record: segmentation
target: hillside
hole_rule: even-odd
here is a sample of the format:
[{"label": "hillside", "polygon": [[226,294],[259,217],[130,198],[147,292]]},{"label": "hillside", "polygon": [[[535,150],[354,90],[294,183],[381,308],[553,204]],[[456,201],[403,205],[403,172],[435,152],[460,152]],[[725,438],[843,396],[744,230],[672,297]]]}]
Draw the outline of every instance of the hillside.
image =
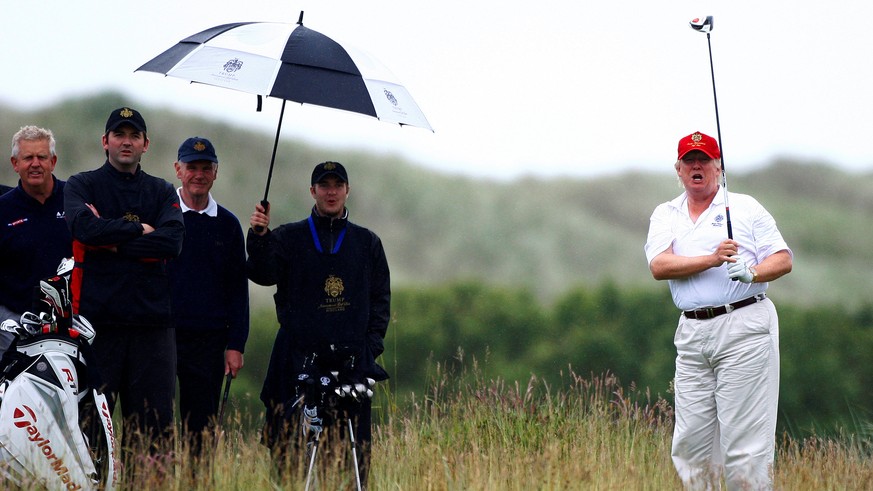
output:
[{"label": "hillside", "polygon": [[[301,219],[309,210],[308,179],[312,165],[324,160],[338,160],[348,166],[353,187],[349,203],[353,220],[376,231],[385,243],[395,288],[421,286],[473,278],[500,285],[525,286],[546,302],[577,284],[595,284],[609,279],[622,286],[664,289],[667,284],[650,279],[643,251],[649,215],[656,205],[681,192],[667,162],[661,173],[632,173],[593,179],[550,179],[526,178],[503,182],[441,174],[392,155],[347,151],[338,152],[291,140],[281,141],[270,194],[275,222]],[[820,162],[775,161],[754,173],[730,175],[731,190],[752,194],[770,210],[795,253],[795,270],[771,289],[772,297],[796,304],[837,303],[854,306],[868,301],[873,285],[870,217],[873,212],[873,174],[850,174]],[[246,224],[252,207],[263,195],[273,136],[140,104],[116,93],[80,98],[26,113],[1,106],[0,135],[8,142],[21,124],[35,124],[53,129],[58,141],[59,162],[56,174],[64,180],[73,173],[98,166],[105,160],[99,141],[108,111],[126,103],[142,110],[150,127],[151,146],[143,161],[146,171],[177,182],[171,166],[180,140],[196,134],[212,138],[222,162],[214,195]],[[8,164],[0,170],[0,182],[12,184],[17,179]]]}]

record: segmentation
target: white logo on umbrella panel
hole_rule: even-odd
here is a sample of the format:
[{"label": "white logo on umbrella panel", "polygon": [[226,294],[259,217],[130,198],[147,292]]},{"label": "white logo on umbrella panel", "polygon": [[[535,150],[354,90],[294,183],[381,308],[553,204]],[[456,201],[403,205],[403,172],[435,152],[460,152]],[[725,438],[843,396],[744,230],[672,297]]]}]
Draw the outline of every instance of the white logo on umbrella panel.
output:
[{"label": "white logo on umbrella panel", "polygon": [[397,106],[398,102],[396,98],[391,91],[387,90],[388,89],[383,89],[385,95],[387,99],[392,105]]},{"label": "white logo on umbrella panel", "polygon": [[395,95],[389,90],[385,88],[382,89],[387,101],[394,107],[390,108],[391,112],[400,117],[404,118],[408,116],[407,112],[401,107],[399,102]]},{"label": "white logo on umbrella panel", "polygon": [[239,81],[237,77],[237,72],[241,70],[244,62],[238,58],[233,58],[226,61],[220,70],[216,71],[211,74],[212,79],[218,84],[223,86],[230,87],[230,83],[236,84]]},{"label": "white logo on umbrella panel", "polygon": [[224,64],[223,68],[226,72],[231,73],[238,71],[242,68],[243,62],[236,58],[234,58],[229,60]]}]

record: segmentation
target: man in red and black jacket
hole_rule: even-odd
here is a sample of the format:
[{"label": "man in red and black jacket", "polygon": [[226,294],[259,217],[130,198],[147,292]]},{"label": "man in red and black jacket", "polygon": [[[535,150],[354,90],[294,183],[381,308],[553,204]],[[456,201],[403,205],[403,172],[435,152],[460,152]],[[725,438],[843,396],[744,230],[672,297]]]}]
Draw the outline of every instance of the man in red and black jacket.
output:
[{"label": "man in red and black jacket", "polygon": [[[161,444],[160,437],[166,437],[173,424],[173,401],[175,390],[175,333],[171,326],[171,303],[167,261],[180,255],[185,231],[182,213],[174,187],[168,181],[146,174],[139,163],[149,144],[145,122],[138,111],[125,107],[111,111],[102,140],[107,159],[100,168],[70,176],[65,192],[65,213],[73,241],[74,268],[71,280],[74,312],[85,316],[96,329],[94,348],[111,411],[120,397],[123,417],[126,422],[134,421],[140,434],[148,438],[146,445]],[[124,431],[123,435],[128,438],[134,431]]]}]

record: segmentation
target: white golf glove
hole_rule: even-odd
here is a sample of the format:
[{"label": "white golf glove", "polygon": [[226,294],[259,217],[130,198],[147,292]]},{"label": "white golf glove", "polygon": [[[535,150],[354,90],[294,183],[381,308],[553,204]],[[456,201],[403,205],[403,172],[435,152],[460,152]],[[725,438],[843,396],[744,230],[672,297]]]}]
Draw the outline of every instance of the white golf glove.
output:
[{"label": "white golf glove", "polygon": [[735,256],[736,262],[730,264],[728,268],[728,275],[730,278],[734,278],[744,283],[751,283],[754,279],[756,275],[751,270],[740,256]]}]

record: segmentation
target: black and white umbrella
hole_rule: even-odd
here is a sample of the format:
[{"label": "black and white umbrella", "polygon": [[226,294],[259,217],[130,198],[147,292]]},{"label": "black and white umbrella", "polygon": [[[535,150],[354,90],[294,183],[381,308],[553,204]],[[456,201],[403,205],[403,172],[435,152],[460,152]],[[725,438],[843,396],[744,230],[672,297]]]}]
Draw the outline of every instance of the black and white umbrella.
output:
[{"label": "black and white umbrella", "polygon": [[382,121],[425,128],[433,131],[423,113],[407,91],[386,67],[369,55],[348,45],[344,46],[323,34],[302,26],[303,12],[296,24],[265,22],[245,22],[220,25],[189,36],[140,67],[135,71],[149,71],[200,83],[257,94],[259,109],[261,95],[283,99],[264,197],[266,203],[286,101],[323,106],[369,115]]}]

